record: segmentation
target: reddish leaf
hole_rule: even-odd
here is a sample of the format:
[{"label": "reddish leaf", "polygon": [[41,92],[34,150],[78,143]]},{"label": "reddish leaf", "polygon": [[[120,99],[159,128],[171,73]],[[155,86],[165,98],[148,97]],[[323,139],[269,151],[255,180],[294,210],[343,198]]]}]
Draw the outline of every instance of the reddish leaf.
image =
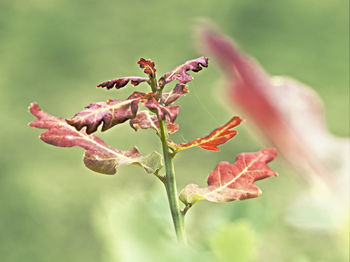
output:
[{"label": "reddish leaf", "polygon": [[29,108],[31,113],[39,119],[29,124],[30,126],[48,130],[40,135],[40,139],[49,144],[61,147],[69,147],[78,146],[86,149],[84,156],[84,164],[90,169],[97,172],[105,174],[115,174],[118,167],[124,165],[136,165],[141,166],[149,173],[154,173],[156,170],[161,168],[161,156],[155,152],[146,156],[141,156],[136,147],[134,147],[126,151],[121,151],[108,146],[102,140],[95,136],[86,134],[85,130],[78,131],[63,119],[52,116],[41,110],[36,103],[32,103]]},{"label": "reddish leaf", "polygon": [[220,145],[226,142],[232,138],[237,134],[237,130],[230,130],[239,125],[243,120],[237,116],[235,116],[228,122],[224,125],[217,128],[213,131],[207,136],[202,138],[199,138],[187,143],[179,144],[173,143],[172,141],[168,141],[171,147],[177,152],[184,150],[189,148],[198,146],[206,150],[219,151],[218,145]]},{"label": "reddish leaf", "polygon": [[154,66],[155,66],[154,62],[150,60],[147,60],[143,58],[141,58],[139,62],[136,63],[139,64],[141,68],[144,68],[144,73],[148,74],[151,77],[155,77],[156,70]]},{"label": "reddish leaf", "polygon": [[[151,128],[157,131],[158,131],[158,129],[156,125],[148,111],[140,111],[142,112],[138,112],[135,118],[131,119],[129,122],[131,127],[136,131],[140,128],[143,129],[147,129]],[[154,116],[155,118],[157,117],[155,116]]]},{"label": "reddish leaf", "polygon": [[133,86],[136,86],[142,82],[145,82],[149,80],[147,78],[139,77],[124,77],[122,78],[118,78],[110,80],[101,83],[96,87],[105,87],[108,89],[110,89],[114,87],[117,89],[119,89],[127,85],[130,80]]},{"label": "reddish leaf", "polygon": [[238,155],[235,163],[231,165],[227,162],[220,162],[217,166],[214,171],[209,174],[207,182],[209,187],[201,188],[194,184],[187,185],[180,194],[180,200],[186,204],[191,205],[202,199],[214,202],[227,202],[237,200],[242,200],[257,197],[261,194],[261,190],[257,186],[253,185],[255,181],[278,175],[266,165],[276,157],[276,149],[272,148],[267,148],[255,153],[243,153]]},{"label": "reddish leaf", "polygon": [[144,105],[152,111],[157,113],[158,115],[161,119],[165,119],[165,116],[168,116],[171,122],[174,122],[177,116],[179,107],[178,105],[174,106],[164,106],[160,105],[158,101],[153,97],[145,102],[144,101]]},{"label": "reddish leaf", "polygon": [[[136,117],[130,120],[130,124],[132,128],[136,131],[140,128],[143,129],[147,129],[151,128],[159,132],[159,123],[157,117],[158,116],[152,115],[147,111],[142,111],[137,113]],[[178,129],[178,125],[170,121],[169,117],[166,117],[166,121],[167,129],[170,134],[176,132]]]},{"label": "reddish leaf", "polygon": [[203,69],[201,68],[203,67],[207,67],[208,65],[208,58],[204,57],[199,57],[199,58],[185,62],[185,63],[177,67],[173,70],[163,75],[159,80],[159,86],[163,87],[165,85],[169,83],[174,80],[177,80],[183,83],[186,83],[193,80],[193,77],[187,73],[189,71],[198,72]]},{"label": "reddish leaf", "polygon": [[187,88],[186,89],[186,84],[180,82],[178,83],[177,83],[175,87],[170,93],[166,93],[162,94],[162,101],[166,106],[171,104],[174,102],[180,97],[189,92]]},{"label": "reddish leaf", "polygon": [[134,92],[127,98],[130,99],[140,99],[140,101],[145,100],[143,99],[148,99],[154,97],[155,93],[149,93],[137,92],[138,91]]},{"label": "reddish leaf", "polygon": [[[270,77],[260,66],[240,52],[228,37],[207,26],[202,30],[200,42],[205,44],[206,49],[219,64],[226,74],[228,96],[231,100],[233,105],[240,107],[249,123],[254,123],[258,130],[281,154],[310,184],[312,189],[307,197],[300,198],[298,205],[291,212],[292,216],[296,216],[298,212],[304,218],[307,211],[311,219],[307,222],[303,220],[303,226],[326,229],[327,224],[331,227],[341,224],[339,220],[347,216],[344,212],[344,206],[348,207],[348,182],[347,184],[349,165],[348,157],[349,147],[349,139],[336,137],[330,133],[326,126],[322,102],[319,96],[309,87],[293,79],[282,77]],[[311,214],[329,214],[330,223],[322,222],[316,226],[318,220]],[[328,206],[325,201],[320,206],[320,199],[327,199]],[[336,211],[334,203],[337,203],[339,207]]]},{"label": "reddish leaf", "polygon": [[88,105],[85,109],[77,114],[66,122],[73,126],[78,130],[81,130],[85,126],[87,127],[86,132],[89,134],[95,132],[100,124],[103,123],[102,130],[103,131],[107,130],[115,125],[122,123],[136,116],[138,108],[139,99],[143,93],[135,92],[126,100],[110,100],[106,102],[99,102],[92,104]]},{"label": "reddish leaf", "polygon": [[[215,31],[206,28],[202,33],[201,37],[208,50],[211,52],[226,73],[229,89],[229,96],[234,104],[240,106],[243,111],[248,115],[247,119],[252,120],[263,134],[284,154],[296,165],[307,162],[308,154],[303,148],[305,143],[310,143],[303,139],[303,142],[297,138],[303,136],[305,129],[301,130],[293,130],[294,123],[289,122],[296,113],[284,115],[278,106],[281,100],[285,101],[289,99],[288,91],[282,87],[279,88],[281,94],[276,96],[274,90],[274,86],[268,75],[257,65],[238,51],[229,39]],[[307,114],[307,110],[303,110],[303,114],[299,115],[299,119]],[[294,111],[296,103],[290,109]],[[296,161],[295,157],[299,158],[303,161]]]}]

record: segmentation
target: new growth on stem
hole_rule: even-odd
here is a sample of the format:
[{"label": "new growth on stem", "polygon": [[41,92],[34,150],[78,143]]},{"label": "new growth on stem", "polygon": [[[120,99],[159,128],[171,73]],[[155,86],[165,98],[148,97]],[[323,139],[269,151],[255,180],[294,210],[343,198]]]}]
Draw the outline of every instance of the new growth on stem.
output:
[{"label": "new growth on stem", "polygon": [[[257,180],[276,175],[266,164],[276,157],[276,150],[272,148],[267,148],[255,153],[243,153],[237,156],[236,163],[220,162],[212,173],[208,177],[208,187],[201,188],[193,184],[187,185],[178,195],[175,175],[174,162],[175,155],[184,150],[194,147],[198,147],[208,150],[219,151],[218,146],[226,142],[238,134],[235,129],[242,121],[241,117],[235,116],[225,124],[215,129],[207,136],[185,143],[177,144],[168,137],[179,129],[175,121],[178,114],[179,105],[173,105],[178,99],[188,93],[187,83],[194,79],[188,72],[198,72],[208,65],[208,58],[204,57],[199,58],[188,61],[157,79],[155,65],[153,61],[141,58],[138,64],[143,70],[147,77],[127,77],[117,78],[100,83],[98,87],[110,89],[114,88],[119,89],[125,87],[130,82],[134,87],[144,82],[150,86],[151,92],[147,93],[135,91],[124,100],[109,100],[105,102],[97,102],[89,105],[83,110],[67,120],[55,117],[41,110],[35,102],[30,105],[29,110],[37,119],[28,125],[48,130],[40,135],[40,139],[54,146],[67,147],[79,146],[85,149],[84,158],[84,164],[90,169],[96,172],[109,175],[115,174],[119,166],[126,165],[135,165],[144,168],[147,173],[154,174],[165,186],[172,218],[176,234],[179,241],[186,243],[186,235],[184,225],[184,218],[189,209],[197,202],[203,199],[214,202],[223,202],[246,199],[259,196],[262,191],[252,183]],[[162,149],[162,155],[156,152],[143,156],[135,146],[125,151],[108,146],[94,134],[102,124],[101,131],[105,131],[128,120],[130,125],[135,131],[141,129],[154,129],[160,140]],[[173,81],[176,81],[175,87],[168,92],[164,92],[166,86]],[[139,111],[139,103],[144,105],[147,110]],[[165,174],[160,174],[163,164],[165,168]],[[184,204],[183,210],[180,207],[180,199]]]}]

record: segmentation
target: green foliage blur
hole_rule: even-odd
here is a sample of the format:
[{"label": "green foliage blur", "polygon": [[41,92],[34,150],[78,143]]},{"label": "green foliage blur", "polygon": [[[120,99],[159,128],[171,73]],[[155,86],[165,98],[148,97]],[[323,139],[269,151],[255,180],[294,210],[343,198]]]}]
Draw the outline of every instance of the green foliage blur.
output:
[{"label": "green foliage blur", "polygon": [[[338,232],[316,232],[292,227],[285,222],[285,211],[299,193],[307,188],[305,181],[278,158],[271,166],[281,175],[258,183],[264,192],[260,198],[224,204],[200,203],[191,209],[186,217],[186,225],[192,248],[183,247],[176,244],[165,192],[160,182],[137,167],[121,167],[116,176],[99,175],[83,167],[81,148],[55,148],[38,140],[40,130],[26,126],[34,118],[26,111],[31,101],[37,101],[42,109],[54,115],[68,119],[92,102],[126,98],[131,87],[117,91],[94,88],[101,81],[121,76],[143,74],[136,64],[140,57],[151,58],[156,64],[159,76],[185,61],[202,55],[193,36],[194,21],[199,17],[210,19],[236,40],[244,51],[257,59],[268,72],[274,75],[289,75],[313,87],[323,99],[329,128],[336,135],[345,136],[349,134],[349,67],[348,0],[269,0],[165,1],[17,0],[7,1],[1,0],[0,6],[0,114],[2,125],[0,133],[0,261],[13,262],[103,261],[164,261],[315,262],[348,261],[348,228],[345,223]],[[205,135],[214,128],[226,122],[234,113],[224,97],[221,74],[212,62],[207,69],[201,71],[189,85],[190,93],[180,101],[181,106],[178,120],[180,130],[174,139],[181,142]],[[258,150],[264,145],[253,137],[246,128],[241,127],[239,136],[221,147],[220,153],[194,149],[180,153],[175,162],[179,190],[189,183],[204,185],[207,176],[219,161],[232,161],[238,153]],[[134,132],[126,123],[102,134],[97,134],[113,147],[125,150],[137,144],[142,154],[161,149],[159,142],[151,130]],[[144,84],[138,89],[146,90]]]}]

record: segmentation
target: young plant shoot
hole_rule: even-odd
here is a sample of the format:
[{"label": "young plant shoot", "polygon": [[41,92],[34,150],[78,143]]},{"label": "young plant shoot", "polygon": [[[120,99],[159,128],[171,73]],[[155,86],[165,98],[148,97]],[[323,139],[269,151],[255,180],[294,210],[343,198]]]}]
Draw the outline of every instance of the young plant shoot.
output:
[{"label": "young plant shoot", "polygon": [[[178,99],[189,92],[186,84],[194,79],[188,72],[190,71],[197,72],[208,66],[208,60],[205,56],[188,61],[157,79],[155,65],[152,61],[141,58],[138,64],[144,71],[147,77],[123,77],[103,82],[97,86],[109,89],[115,88],[119,89],[125,87],[129,83],[135,87],[144,81],[150,86],[151,92],[147,93],[134,91],[126,100],[110,100],[91,104],[70,119],[57,118],[41,110],[35,102],[30,105],[29,110],[37,119],[28,125],[48,130],[40,135],[40,139],[49,144],[62,147],[69,147],[78,146],[85,149],[84,158],[84,163],[86,167],[96,172],[109,175],[115,174],[119,166],[126,165],[135,165],[144,168],[147,173],[154,174],[164,185],[166,190],[177,239],[185,244],[186,236],[184,225],[184,218],[188,210],[199,200],[206,200],[214,202],[225,202],[237,200],[242,200],[259,196],[262,192],[254,183],[255,181],[277,175],[267,164],[276,157],[276,150],[272,148],[266,148],[254,153],[242,153],[238,155],[234,163],[220,162],[209,175],[207,181],[208,187],[202,188],[193,184],[187,185],[178,195],[173,160],[179,152],[195,147],[200,147],[206,150],[219,151],[218,146],[236,136],[237,132],[234,128],[238,126],[242,121],[241,117],[235,116],[225,124],[217,128],[208,135],[186,143],[177,144],[168,137],[179,129],[175,121],[178,114],[179,105],[173,105]],[[93,134],[102,125],[101,131],[105,131],[128,120],[130,125],[134,130],[143,129],[154,129],[161,142],[162,150],[162,156],[155,151],[143,157],[135,146],[125,151],[110,147],[99,138]],[[173,81],[177,82],[175,86],[170,92],[164,92],[167,85]],[[143,104],[148,110],[138,111],[139,104]],[[165,173],[161,171],[164,165]],[[181,201],[184,207],[179,207]]]}]

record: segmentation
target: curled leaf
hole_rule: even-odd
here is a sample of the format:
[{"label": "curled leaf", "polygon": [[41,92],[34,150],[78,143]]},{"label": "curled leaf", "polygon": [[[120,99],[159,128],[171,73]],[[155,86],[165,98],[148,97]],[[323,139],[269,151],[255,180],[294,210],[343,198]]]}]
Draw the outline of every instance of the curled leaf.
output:
[{"label": "curled leaf", "polygon": [[278,175],[266,165],[276,157],[276,149],[272,148],[267,148],[255,153],[243,153],[238,155],[234,164],[230,164],[227,162],[220,162],[217,166],[214,171],[209,174],[207,182],[209,187],[203,188],[199,188],[198,185],[192,184],[186,186],[179,195],[181,201],[187,205],[192,205],[202,199],[214,202],[227,202],[237,200],[242,200],[257,197],[261,194],[261,190],[257,186],[253,185],[255,181]]},{"label": "curled leaf", "polygon": [[156,116],[151,116],[149,112],[147,111],[141,111],[140,113],[139,111],[135,117],[129,121],[131,127],[136,131],[140,128],[143,129],[148,129],[150,128],[155,130],[158,131],[158,129],[153,118],[151,117],[155,117],[156,119]]},{"label": "curled leaf", "polygon": [[148,74],[151,77],[155,77],[156,71],[155,65],[153,61],[144,59],[145,58],[141,58],[139,59],[141,60],[136,63],[140,65],[140,67],[144,69],[144,73]]},{"label": "curled leaf", "polygon": [[134,92],[127,98],[130,99],[138,99],[143,103],[147,102],[145,101],[151,99],[155,97],[156,97],[157,93],[151,92],[147,93],[139,92]]},{"label": "curled leaf", "polygon": [[142,156],[136,147],[134,147],[126,151],[122,151],[111,147],[107,145],[99,138],[93,135],[89,135],[83,130],[78,131],[74,127],[70,125],[63,119],[55,117],[41,110],[36,103],[32,103],[29,108],[30,112],[39,120],[32,121],[29,126],[48,130],[40,135],[40,139],[45,142],[52,145],[62,147],[69,147],[78,146],[85,149],[84,160],[85,166],[96,172],[107,174],[115,174],[118,167],[124,165],[135,165],[142,166],[148,173],[152,173],[161,168],[161,157],[158,153],[154,152],[146,156]]},{"label": "curled leaf", "polygon": [[165,119],[166,116],[168,116],[171,122],[174,122],[176,118],[178,113],[179,105],[171,106],[164,106],[160,105],[158,101],[153,97],[145,102],[144,101],[144,105],[152,111],[157,113],[158,115],[161,119]]},{"label": "curled leaf", "polygon": [[133,86],[136,86],[142,82],[144,82],[148,81],[148,78],[140,77],[121,77],[123,78],[118,78],[110,80],[101,83],[96,87],[105,87],[108,89],[110,89],[114,87],[117,89],[119,89],[127,85],[129,81],[130,81]]},{"label": "curled leaf", "polygon": [[167,106],[171,104],[177,100],[180,97],[189,92],[187,88],[186,89],[186,84],[180,82],[178,83],[177,83],[175,87],[170,93],[166,93],[162,94],[162,102]]},{"label": "curled leaf", "polygon": [[163,75],[159,80],[159,86],[163,87],[164,86],[174,80],[178,80],[179,82],[186,83],[193,80],[193,78],[190,74],[186,73],[189,71],[198,72],[203,69],[201,68],[203,67],[207,67],[208,65],[208,58],[206,57],[199,57],[199,58],[188,61],[181,65],[177,67],[173,70]]},{"label": "curled leaf", "polygon": [[142,93],[136,92],[127,99],[125,100],[110,100],[106,102],[99,102],[92,104],[88,105],[85,109],[77,114],[72,118],[66,121],[67,123],[73,126],[78,130],[80,130],[85,126],[87,127],[86,132],[90,134],[96,131],[99,125],[103,123],[102,130],[103,131],[107,130],[115,125],[122,123],[136,116],[136,112],[137,113],[140,94],[144,94]]},{"label": "curled leaf", "polygon": [[222,126],[219,127],[214,130],[207,136],[200,138],[194,140],[187,143],[177,144],[171,141],[168,141],[171,147],[177,152],[184,150],[189,148],[198,146],[206,150],[219,151],[218,145],[220,145],[226,142],[232,138],[237,134],[237,130],[230,130],[239,125],[243,121],[239,116],[234,116],[231,120]]},{"label": "curled leaf", "polygon": [[[136,117],[134,118],[129,121],[131,127],[136,131],[140,128],[143,129],[148,129],[150,128],[155,130],[159,133],[159,123],[157,117],[158,116],[152,115],[147,111],[142,111],[137,113]],[[178,129],[178,125],[170,121],[169,117],[166,117],[166,121],[167,129],[170,134],[176,132]]]}]

